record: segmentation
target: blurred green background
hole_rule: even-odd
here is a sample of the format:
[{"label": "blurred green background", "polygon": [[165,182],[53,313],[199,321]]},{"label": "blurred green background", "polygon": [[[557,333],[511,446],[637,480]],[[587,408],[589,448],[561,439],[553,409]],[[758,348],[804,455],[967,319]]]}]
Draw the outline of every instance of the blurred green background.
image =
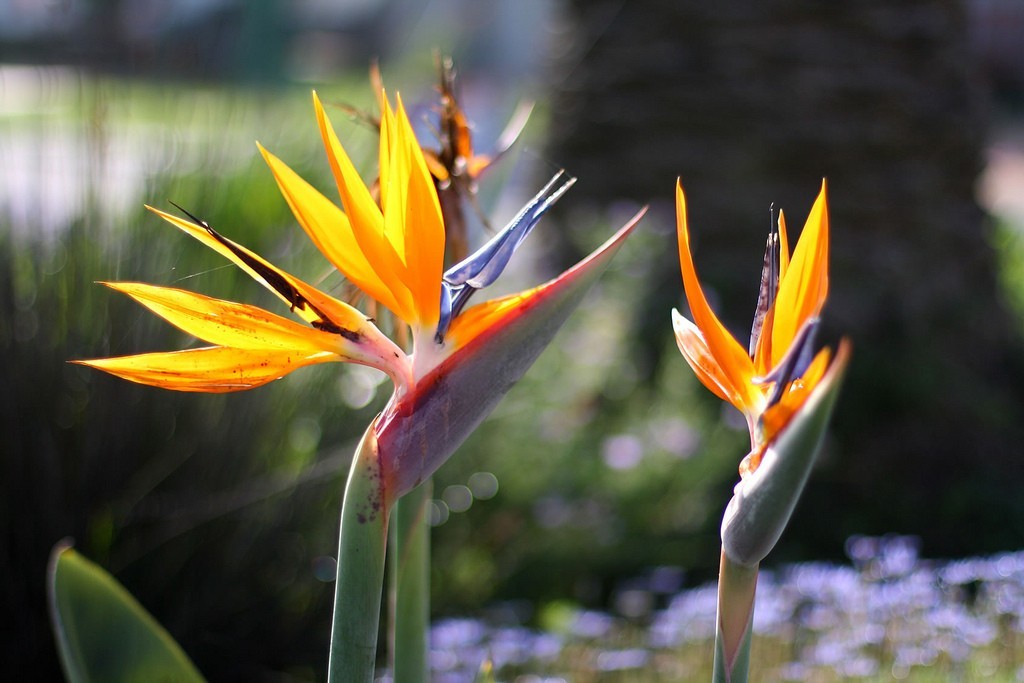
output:
[{"label": "blurred green background", "polygon": [[[366,67],[379,57],[387,85],[425,115],[434,95],[433,48],[453,55],[462,75],[463,103],[484,152],[521,98],[539,105],[515,154],[481,184],[482,203],[498,226],[561,165],[581,180],[536,231],[504,289],[539,282],[594,246],[643,202],[653,208],[611,271],[535,367],[436,478],[434,614],[477,614],[503,603],[528,620],[555,600],[608,608],[622,584],[658,566],[682,567],[689,583],[712,577],[718,562],[718,525],[746,445],[742,426],[693,377],[670,336],[669,309],[684,306],[675,253],[672,187],[677,175],[688,189],[698,266],[728,324],[742,336],[754,306],[769,201],[785,207],[795,233],[825,175],[829,177],[835,252],[826,337],[852,336],[856,358],[821,465],[771,561],[839,558],[850,533],[920,535],[925,555],[949,557],[1021,548],[1024,532],[1021,316],[1024,311],[1024,129],[1021,124],[1024,53],[1017,44],[1024,17],[1012,0],[868,2],[837,8],[792,0],[714,11],[697,2],[489,2],[374,0],[338,3],[73,1],[59,4],[0,3],[0,590],[4,605],[2,667],[15,681],[60,679],[45,612],[44,567],[51,546],[64,537],[115,574],[174,635],[211,680],[316,680],[325,669],[338,508],[350,450],[388,394],[381,377],[359,368],[334,366],[302,371],[256,391],[224,396],[183,395],[130,384],[64,361],[184,347],[193,341],[94,281],[122,278],[177,286],[282,311],[252,280],[142,209],[172,200],[292,272],[336,292],[341,284],[297,228],[253,144],[257,139],[322,189],[331,187],[308,97],[313,86],[330,102],[373,108]],[[373,175],[374,135],[338,109],[333,118],[347,148]]]}]

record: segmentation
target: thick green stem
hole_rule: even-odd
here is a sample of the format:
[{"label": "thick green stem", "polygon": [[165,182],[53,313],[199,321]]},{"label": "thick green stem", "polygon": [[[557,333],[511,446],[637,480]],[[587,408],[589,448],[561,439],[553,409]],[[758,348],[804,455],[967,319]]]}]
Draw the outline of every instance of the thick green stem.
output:
[{"label": "thick green stem", "polygon": [[395,683],[429,683],[427,647],[430,603],[430,533],[429,520],[430,502],[433,490],[432,481],[429,479],[396,502],[393,563],[394,598],[392,603],[391,628],[392,641],[391,646],[392,669]]},{"label": "thick green stem", "polygon": [[330,683],[373,683],[374,676],[385,560],[389,506],[381,474],[374,429],[372,423],[360,443],[352,463],[342,505],[335,598],[328,677]]},{"label": "thick green stem", "polygon": [[718,611],[713,674],[713,683],[746,683],[748,678],[753,616],[758,568],[758,563],[751,566],[735,563],[723,551],[721,559],[718,600]]}]

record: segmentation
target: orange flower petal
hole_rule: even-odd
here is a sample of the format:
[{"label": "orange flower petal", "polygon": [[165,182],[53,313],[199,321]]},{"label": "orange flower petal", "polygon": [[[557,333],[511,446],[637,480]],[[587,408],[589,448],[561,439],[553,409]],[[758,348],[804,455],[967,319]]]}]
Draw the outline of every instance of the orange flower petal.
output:
[{"label": "orange flower petal", "polygon": [[711,309],[698,280],[690,249],[685,200],[681,185],[677,181],[676,204],[680,263],[685,293],[696,327],[700,330],[709,353],[721,371],[738,391],[732,404],[748,415],[758,408],[762,399],[762,393],[750,382],[754,375],[754,368],[748,352],[735,340]]},{"label": "orange flower petal", "polygon": [[789,267],[791,253],[789,248],[788,235],[785,218],[784,217],[784,211],[780,208],[778,221],[780,253],[779,276],[781,281]]},{"label": "orange flower petal", "polygon": [[832,356],[830,348],[822,348],[817,354],[803,375],[792,382],[782,395],[779,402],[767,409],[762,416],[762,433],[761,440],[765,445],[770,444],[775,437],[789,422],[793,416],[801,407],[821,380],[829,366]]},{"label": "orange flower petal", "polygon": [[776,311],[772,331],[772,364],[779,362],[808,318],[819,315],[827,297],[828,287],[829,231],[826,191],[826,184],[823,180],[821,190],[810,212],[784,277],[780,281],[779,289],[775,304]]},{"label": "orange flower petal", "polygon": [[524,303],[540,291],[541,287],[535,287],[519,293],[501,297],[472,306],[461,313],[454,319],[445,337],[445,344],[454,350],[468,343],[482,332],[495,324],[497,320],[508,314],[511,309]]},{"label": "orange flower petal", "polygon": [[537,315],[529,310],[547,297],[564,295],[579,286],[584,279],[595,277],[626,238],[636,226],[646,211],[646,206],[604,244],[582,261],[548,282],[518,293],[497,298],[469,307],[454,319],[445,337],[445,355],[449,356],[456,350],[468,344],[487,330],[495,330],[499,335],[504,325],[514,325],[520,315]]},{"label": "orange flower petal", "polygon": [[386,233],[392,234],[391,224],[397,224],[393,231],[396,236],[400,233],[404,241],[403,250],[408,276],[406,282],[412,292],[419,324],[428,327],[435,327],[439,318],[440,294],[445,244],[445,230],[439,201],[434,183],[400,98],[396,114],[395,140],[392,145],[395,157],[401,160],[401,174],[393,177],[393,183],[405,183],[403,190],[404,206],[395,212],[388,206],[385,211]]},{"label": "orange flower petal", "polygon": [[348,217],[335,204],[325,197],[274,155],[259,146],[262,153],[296,219],[316,246],[339,271],[362,291],[394,312],[400,307],[391,290],[377,274],[357,243]]},{"label": "orange flower petal", "polygon": [[701,383],[723,400],[735,405],[739,400],[739,392],[711,354],[703,337],[696,325],[673,309],[672,314],[672,321],[678,348],[697,376]]},{"label": "orange flower petal", "polygon": [[479,155],[475,155],[468,159],[466,167],[466,173],[471,179],[475,179],[479,176],[493,164],[495,160],[492,156],[484,154]]},{"label": "orange flower petal", "polygon": [[[380,96],[380,108],[381,112],[379,130],[378,163],[378,174],[379,204],[383,215],[387,215],[385,211],[390,193],[392,175],[391,160],[393,153],[392,145],[393,131],[395,127],[394,114],[386,95],[382,89]],[[387,227],[386,220],[382,225],[386,235]]]},{"label": "orange flower petal", "polygon": [[[412,296],[403,279],[405,266],[393,243],[386,238],[384,217],[340,143],[315,92],[313,97],[318,122],[330,165],[334,174],[344,210],[348,217],[354,237],[366,259],[373,267],[377,275],[392,293],[396,306],[390,310],[403,321],[410,322],[415,321],[415,308]],[[381,145],[386,147],[388,135],[384,133],[390,111],[386,109],[382,112],[381,125]],[[382,177],[381,188],[382,199],[390,190]]]},{"label": "orange flower petal", "polygon": [[254,350],[229,348],[216,346],[182,351],[144,354],[114,358],[77,361],[72,362],[102,370],[132,382],[181,391],[223,393],[251,389],[279,378],[298,368],[314,364],[339,360],[337,355],[326,353],[307,355],[291,350],[275,349]]}]

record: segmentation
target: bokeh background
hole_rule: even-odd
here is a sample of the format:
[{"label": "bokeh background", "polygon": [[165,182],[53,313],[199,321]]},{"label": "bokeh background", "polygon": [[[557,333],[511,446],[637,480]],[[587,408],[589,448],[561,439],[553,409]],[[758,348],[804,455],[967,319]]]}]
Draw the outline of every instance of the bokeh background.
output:
[{"label": "bokeh background", "polygon": [[[699,269],[729,327],[743,335],[754,306],[770,203],[785,208],[792,231],[800,226],[824,176],[828,178],[834,246],[832,292],[824,326],[826,342],[851,336],[856,354],[821,462],[770,563],[842,559],[851,535],[910,534],[927,557],[956,558],[1024,547],[1024,118],[1024,7],[1014,0],[804,1],[714,4],[679,0],[357,1],[82,0],[45,3],[0,1],[0,619],[2,670],[14,680],[60,680],[45,609],[44,571],[50,548],[64,537],[115,574],[172,632],[212,681],[319,680],[325,670],[339,501],[354,441],[388,396],[382,377],[356,367],[318,367],[251,392],[222,396],[182,395],[130,384],[64,361],[182,347],[191,341],[95,280],[145,280],[276,307],[252,281],[142,209],[173,200],[287,269],[336,289],[342,285],[297,228],[253,144],[257,139],[321,188],[330,187],[308,94],[313,87],[329,102],[373,109],[367,66],[378,58],[387,84],[424,116],[434,95],[434,49],[454,56],[479,149],[485,152],[521,99],[538,102],[522,141],[481,184],[480,203],[498,226],[556,169],[564,167],[580,180],[538,229],[505,288],[540,281],[591,249],[641,204],[651,211],[611,271],[536,366],[435,478],[434,615],[484,615],[496,605],[533,625],[563,605],[610,610],[635,578],[666,567],[676,588],[712,579],[718,564],[718,525],[746,445],[742,424],[693,378],[670,336],[669,309],[684,306],[675,253],[673,187],[677,176],[687,189]],[[332,115],[345,144],[372,175],[375,136],[340,107]]]}]

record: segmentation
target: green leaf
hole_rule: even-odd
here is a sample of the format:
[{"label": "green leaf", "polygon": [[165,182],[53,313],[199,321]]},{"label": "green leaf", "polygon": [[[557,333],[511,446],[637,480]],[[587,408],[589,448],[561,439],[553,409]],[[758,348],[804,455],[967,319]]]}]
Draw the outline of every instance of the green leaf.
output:
[{"label": "green leaf", "polygon": [[106,571],[74,551],[67,542],[60,542],[52,551],[48,573],[48,586],[51,618],[61,660],[67,679],[73,683],[92,681],[107,683],[187,682],[204,680],[187,656],[161,625]]},{"label": "green leaf", "polygon": [[615,253],[643,215],[641,211],[600,248],[558,277],[532,291],[524,300],[417,383],[415,391],[390,405],[378,420],[378,447],[393,488],[389,493],[394,501],[433,474],[491,411],[535,361],[609,264]]},{"label": "green leaf", "polygon": [[827,372],[799,410],[767,450],[757,470],[737,485],[733,497],[725,511],[721,531],[724,551],[731,561],[741,565],[754,566],[766,557],[777,542],[790,518],[816,459],[838,395],[843,375],[849,359],[849,352],[844,342]]}]

